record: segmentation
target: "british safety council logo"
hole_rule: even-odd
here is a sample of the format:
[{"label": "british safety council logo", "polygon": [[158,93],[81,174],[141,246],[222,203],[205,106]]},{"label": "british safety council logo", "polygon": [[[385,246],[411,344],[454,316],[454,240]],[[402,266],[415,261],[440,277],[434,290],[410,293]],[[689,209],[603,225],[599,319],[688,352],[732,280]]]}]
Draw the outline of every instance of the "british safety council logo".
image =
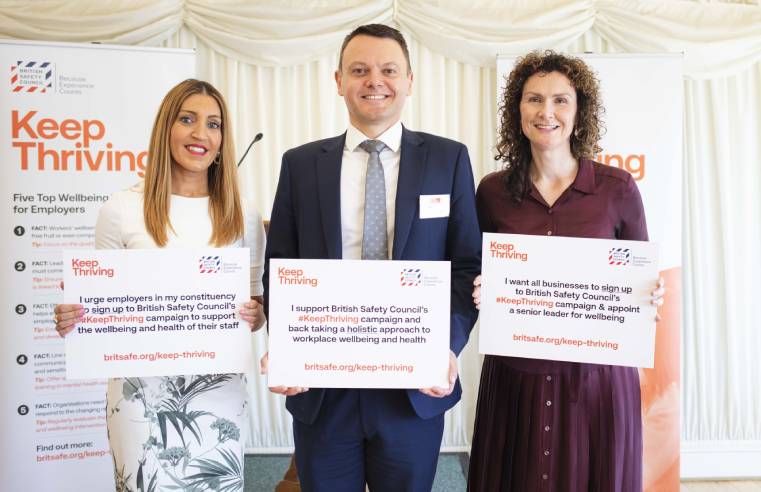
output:
[{"label": "british safety council logo", "polygon": [[221,265],[221,257],[217,255],[218,256],[201,256],[198,263],[199,273],[203,274],[207,274],[215,273],[219,272]]},{"label": "british safety council logo", "polygon": [[609,250],[608,261],[609,265],[621,266],[630,264],[631,254],[631,250],[627,248],[610,248]]},{"label": "british safety council logo", "polygon": [[405,286],[420,286],[422,278],[422,273],[421,269],[417,268],[406,268],[402,269],[400,277],[400,285],[404,287]]},{"label": "british safety council logo", "polygon": [[10,80],[11,92],[20,93],[46,93],[52,90],[53,81],[55,77],[55,66],[52,62],[30,61],[24,61],[18,60],[11,68]]}]

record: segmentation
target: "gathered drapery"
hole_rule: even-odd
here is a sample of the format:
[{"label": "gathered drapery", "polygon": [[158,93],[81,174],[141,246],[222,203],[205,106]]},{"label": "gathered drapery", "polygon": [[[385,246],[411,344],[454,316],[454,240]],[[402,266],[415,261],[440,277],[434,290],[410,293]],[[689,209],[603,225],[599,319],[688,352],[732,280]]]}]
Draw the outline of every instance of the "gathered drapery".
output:
[{"label": "gathered drapery", "polygon": [[686,1],[622,0],[521,0],[517,1],[485,0],[466,2],[459,0],[338,0],[324,1],[274,0],[241,1],[189,0],[151,0],[88,2],[68,2],[45,0],[37,2],[9,2],[0,14],[1,35],[14,38],[67,41],[154,45],[163,42],[184,28],[215,51],[237,61],[260,66],[287,66],[305,63],[333,53],[345,34],[357,25],[376,22],[393,22],[416,37],[422,44],[459,62],[492,67],[497,54],[522,52],[543,47],[565,47],[590,29],[625,52],[683,52],[685,56],[685,75],[689,78],[710,78],[748,68],[761,59],[761,10],[756,6],[719,3],[701,4]]}]

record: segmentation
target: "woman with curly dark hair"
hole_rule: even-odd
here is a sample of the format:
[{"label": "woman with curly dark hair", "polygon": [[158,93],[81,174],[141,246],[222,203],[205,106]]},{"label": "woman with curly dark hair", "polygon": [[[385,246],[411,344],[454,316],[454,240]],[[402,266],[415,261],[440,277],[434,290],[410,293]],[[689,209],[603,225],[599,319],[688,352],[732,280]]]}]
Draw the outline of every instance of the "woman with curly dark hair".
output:
[{"label": "woman with curly dark hair", "polygon": [[[642,491],[642,436],[639,380],[637,368],[486,355],[480,385],[468,480],[470,491]],[[601,96],[597,77],[582,60],[550,51],[531,53],[518,60],[508,79],[500,108],[501,120],[497,159],[506,163],[503,170],[486,176],[478,186],[477,205],[482,232],[636,240],[648,240],[642,200],[633,177],[625,171],[593,162],[590,158],[601,150],[598,144],[603,129]],[[661,304],[663,292],[660,282],[653,294],[653,303]],[[480,278],[475,279],[474,301],[480,305]]]}]

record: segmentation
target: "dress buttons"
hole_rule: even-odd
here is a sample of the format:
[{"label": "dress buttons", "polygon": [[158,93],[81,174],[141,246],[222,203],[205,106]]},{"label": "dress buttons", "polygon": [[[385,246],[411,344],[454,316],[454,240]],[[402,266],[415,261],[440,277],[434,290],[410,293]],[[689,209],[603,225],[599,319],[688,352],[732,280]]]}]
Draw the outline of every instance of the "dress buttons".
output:
[{"label": "dress buttons", "polygon": [[548,407],[551,406],[552,403],[549,399],[548,401],[547,399],[546,404]]},{"label": "dress buttons", "polygon": [[553,214],[553,210],[552,209],[548,209],[548,214],[551,214],[549,215]]},{"label": "dress buttons", "polygon": [[547,375],[546,378],[547,381],[551,381],[552,380],[552,376],[551,375]]},{"label": "dress buttons", "polygon": [[550,236],[552,235],[552,231],[550,230],[551,231],[547,231],[547,235]]},{"label": "dress buttons", "polygon": [[549,456],[550,452],[549,450],[545,450],[544,453],[545,456]]},{"label": "dress buttons", "polygon": [[547,480],[549,478],[548,475],[549,474],[543,474],[542,477],[543,480]]},{"label": "dress buttons", "polygon": [[544,427],[545,432],[546,431],[550,431],[551,427],[548,425]]}]

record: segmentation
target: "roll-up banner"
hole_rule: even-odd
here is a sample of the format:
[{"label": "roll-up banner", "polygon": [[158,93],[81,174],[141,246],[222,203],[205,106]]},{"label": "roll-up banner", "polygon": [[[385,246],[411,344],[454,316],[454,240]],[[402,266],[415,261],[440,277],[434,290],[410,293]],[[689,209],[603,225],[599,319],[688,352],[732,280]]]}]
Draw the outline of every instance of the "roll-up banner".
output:
[{"label": "roll-up banner", "polygon": [[[605,55],[584,54],[579,56],[596,71],[600,82],[605,110],[604,120],[607,130],[601,142],[602,152],[593,157],[596,161],[628,171],[636,180],[644,204],[650,240],[658,243],[660,252],[660,274],[665,279],[667,291],[664,305],[658,310],[662,317],[656,327],[655,365],[653,369],[640,369],[640,377],[644,431],[644,491],[679,490],[679,427],[680,343],[681,312],[682,150],[683,99],[682,54],[627,54]],[[512,69],[516,60],[516,56],[497,56],[497,99],[500,100],[506,77]]]},{"label": "roll-up banner", "polygon": [[54,330],[53,307],[61,301],[62,249],[94,248],[94,226],[100,205],[115,191],[130,186],[144,177],[150,133],[159,103],[173,84],[195,75],[194,51],[78,44],[0,41],[0,94],[0,175],[3,225],[0,259],[3,263],[0,287],[3,297],[0,339],[0,381],[3,391],[0,413],[4,431],[0,442],[1,490],[57,491],[114,490],[113,469],[108,449],[105,419],[105,380],[66,381],[63,343]]}]

